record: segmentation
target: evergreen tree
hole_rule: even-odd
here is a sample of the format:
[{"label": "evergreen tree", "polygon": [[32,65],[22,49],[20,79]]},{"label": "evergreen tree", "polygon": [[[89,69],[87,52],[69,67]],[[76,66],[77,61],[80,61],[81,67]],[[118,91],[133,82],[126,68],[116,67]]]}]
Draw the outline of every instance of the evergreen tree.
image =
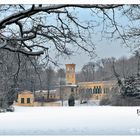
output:
[{"label": "evergreen tree", "polygon": [[138,76],[131,76],[129,77],[128,77],[124,79],[124,83],[120,91],[122,93],[120,94],[124,96],[135,97],[140,95],[140,77]]}]

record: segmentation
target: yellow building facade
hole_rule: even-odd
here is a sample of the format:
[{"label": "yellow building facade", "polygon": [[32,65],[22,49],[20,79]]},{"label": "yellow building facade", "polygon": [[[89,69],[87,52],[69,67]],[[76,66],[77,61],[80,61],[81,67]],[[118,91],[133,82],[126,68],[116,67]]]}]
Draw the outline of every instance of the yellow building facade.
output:
[{"label": "yellow building facade", "polygon": [[34,104],[34,96],[32,92],[28,91],[22,91],[24,92],[20,92],[18,95],[18,101],[17,105],[20,106],[33,106]]},{"label": "yellow building facade", "polygon": [[87,82],[82,82],[78,83],[78,86],[79,94],[84,94],[82,93],[89,94],[90,94],[92,99],[99,100],[106,96],[107,93],[108,95],[111,91],[113,87],[116,83],[116,81],[112,81],[114,80],[110,81],[103,81]]}]

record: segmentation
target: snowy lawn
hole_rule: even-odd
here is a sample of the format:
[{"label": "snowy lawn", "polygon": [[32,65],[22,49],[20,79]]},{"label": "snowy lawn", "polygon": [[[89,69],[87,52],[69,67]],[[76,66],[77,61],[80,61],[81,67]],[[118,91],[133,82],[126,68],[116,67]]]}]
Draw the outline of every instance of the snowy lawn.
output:
[{"label": "snowy lawn", "polygon": [[0,135],[139,135],[140,133],[140,117],[137,113],[137,109],[140,109],[140,107],[123,107],[95,106],[91,106],[85,107],[87,106],[77,107],[19,107],[15,106],[15,112],[0,113]]}]

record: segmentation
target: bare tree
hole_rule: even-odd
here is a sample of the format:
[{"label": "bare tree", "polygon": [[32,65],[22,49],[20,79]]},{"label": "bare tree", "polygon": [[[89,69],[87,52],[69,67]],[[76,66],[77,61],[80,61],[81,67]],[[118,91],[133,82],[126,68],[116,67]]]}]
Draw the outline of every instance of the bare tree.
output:
[{"label": "bare tree", "polygon": [[138,4],[132,4],[130,5],[124,9],[123,14],[124,16],[125,14],[128,18],[128,22],[126,26],[124,27],[125,31],[123,34],[123,38],[124,38],[126,42],[129,46],[131,49],[131,51],[134,51],[138,49],[140,45],[139,37],[140,35],[140,31],[139,24],[138,24],[140,20],[140,5]]},{"label": "bare tree", "polygon": [[65,85],[65,70],[61,68],[57,70],[57,76],[59,81],[59,85]]},{"label": "bare tree", "polygon": [[59,87],[60,97],[60,99],[63,107],[64,97],[64,87],[62,87],[66,84],[65,77],[65,70],[60,68],[59,70],[58,68],[57,75],[59,83]]},{"label": "bare tree", "polygon": [[46,78],[45,82],[46,80],[45,84],[46,82],[46,87],[48,92],[47,97],[47,99],[49,99],[50,91],[53,87],[54,73],[55,73],[52,67],[50,66],[45,70],[46,72]]},{"label": "bare tree", "polygon": [[[93,13],[97,13],[98,9],[102,13],[107,17],[107,10],[122,7],[122,5],[88,5],[62,4],[57,5],[1,5],[0,10],[1,10],[0,31],[0,42],[1,40],[0,48],[3,49],[9,50],[9,51],[22,53],[26,55],[38,56],[46,52],[45,56],[49,59],[48,50],[50,46],[54,46],[57,51],[63,54],[69,55],[73,53],[68,44],[71,44],[77,46],[87,52],[92,56],[94,51],[94,46],[92,40],[87,38],[91,37],[90,36],[91,30],[94,26],[89,22],[81,23],[79,18],[75,14],[75,8],[85,9],[89,9]],[[4,17],[4,13],[6,16]]]},{"label": "bare tree", "polygon": [[90,62],[86,64],[82,67],[81,73],[82,72],[81,74],[83,75],[83,81],[92,81],[96,78],[94,77],[95,73],[95,63],[94,62]]}]

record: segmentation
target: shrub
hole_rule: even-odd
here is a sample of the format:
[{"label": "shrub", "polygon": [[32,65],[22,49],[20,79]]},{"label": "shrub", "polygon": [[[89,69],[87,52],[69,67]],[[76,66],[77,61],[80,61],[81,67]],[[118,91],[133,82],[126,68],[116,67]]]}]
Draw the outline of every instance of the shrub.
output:
[{"label": "shrub", "polygon": [[114,97],[113,95],[110,101],[110,105],[115,106],[140,106],[140,99],[139,99],[135,97],[124,97],[120,95],[115,95]]},{"label": "shrub", "polygon": [[109,97],[105,97],[101,99],[99,104],[102,105],[110,105],[110,101]]}]

